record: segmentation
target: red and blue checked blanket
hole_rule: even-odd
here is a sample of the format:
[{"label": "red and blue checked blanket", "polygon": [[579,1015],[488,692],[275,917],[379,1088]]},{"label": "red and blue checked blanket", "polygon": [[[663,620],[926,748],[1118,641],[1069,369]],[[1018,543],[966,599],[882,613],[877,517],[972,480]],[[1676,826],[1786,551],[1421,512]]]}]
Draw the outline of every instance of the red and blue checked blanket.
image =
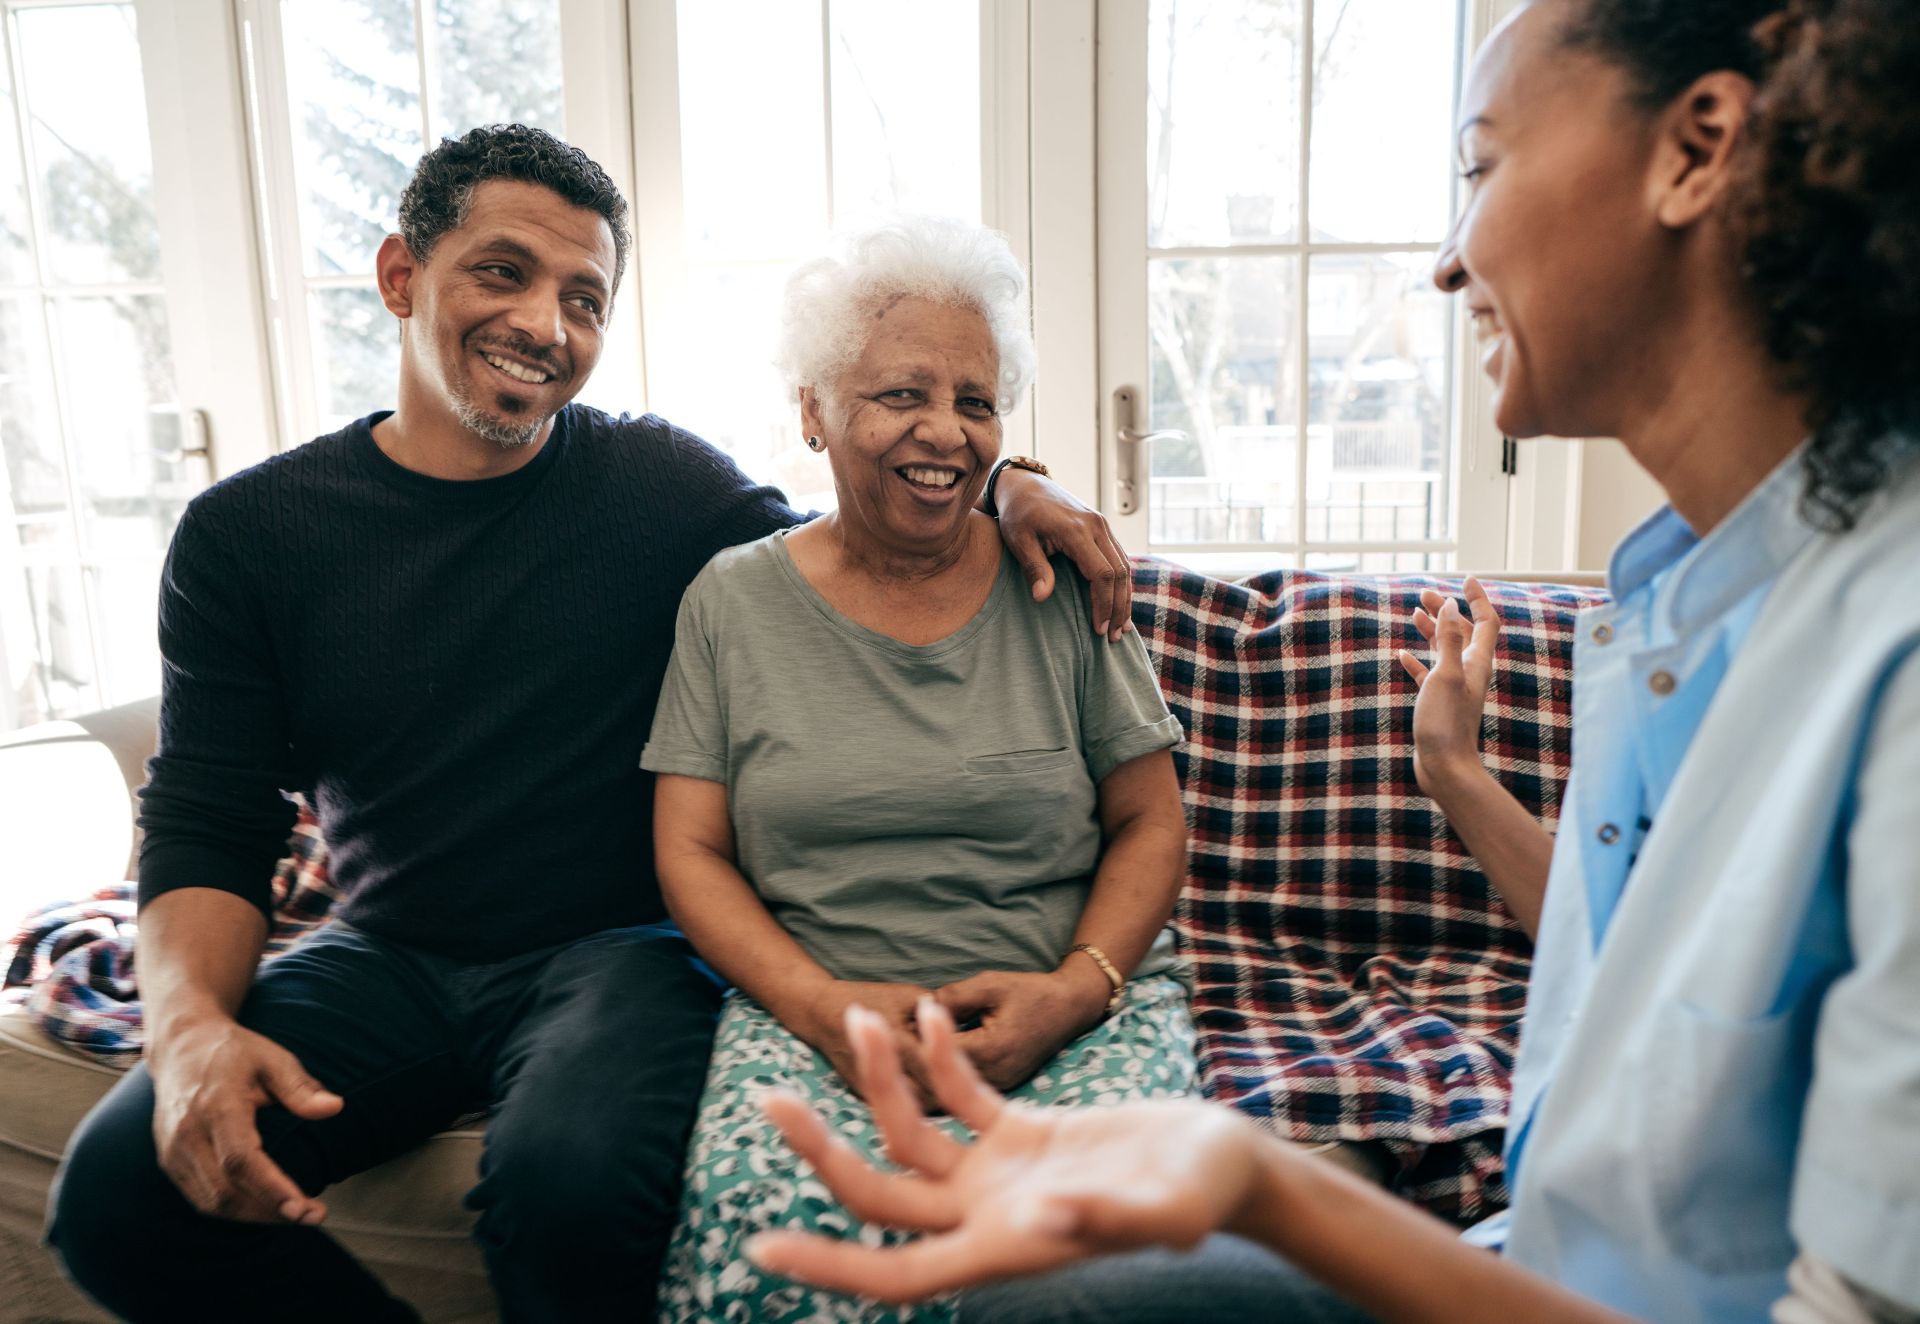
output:
[{"label": "red and blue checked blanket", "polygon": [[[125,1070],[138,1062],[145,1040],[135,973],[136,886],[129,881],[104,888],[85,900],[50,904],[29,915],[7,947],[0,997],[23,1005],[51,1037],[106,1064]],[[273,881],[274,916],[263,959],[270,960],[325,920],[338,895],[328,874],[326,848],[313,815],[304,802],[298,802],[298,814],[285,857],[278,863]]]},{"label": "red and blue checked blanket", "polygon": [[[1458,592],[1458,581],[1359,578],[1282,570],[1234,585],[1152,561],[1136,564],[1134,617],[1187,739],[1175,753],[1192,826],[1189,865],[1175,926],[1199,982],[1195,1004],[1204,1090],[1281,1134],[1301,1142],[1383,1141],[1400,1164],[1395,1188],[1443,1216],[1468,1221],[1505,1203],[1500,1151],[1510,1076],[1532,949],[1411,772],[1411,716],[1415,690],[1394,657],[1399,648],[1426,649],[1408,619],[1423,585]],[[1486,760],[1504,786],[1551,828],[1569,767],[1571,638],[1577,611],[1606,599],[1598,591],[1488,583],[1505,628],[1482,736]]]},{"label": "red and blue checked blanket", "polygon": [[[1147,560],[1136,565],[1134,617],[1188,740],[1175,752],[1193,828],[1189,869],[1175,924],[1199,982],[1195,1008],[1205,1091],[1296,1141],[1381,1140],[1400,1162],[1397,1189],[1444,1216],[1468,1220],[1504,1203],[1500,1141],[1531,948],[1411,774],[1411,687],[1394,658],[1399,647],[1423,647],[1407,620],[1423,584],[1458,588],[1439,580],[1347,578],[1284,570],[1234,585]],[[57,1039],[118,1067],[136,1062],[143,1038],[133,972],[133,888],[129,883],[31,915],[12,945],[4,985]],[[1552,826],[1569,763],[1571,633],[1575,614],[1604,595],[1559,587],[1488,584],[1506,626],[1482,744],[1495,775],[1540,819]],[[304,807],[275,881],[277,916],[268,950],[278,952],[322,921],[335,898],[317,825]]]}]

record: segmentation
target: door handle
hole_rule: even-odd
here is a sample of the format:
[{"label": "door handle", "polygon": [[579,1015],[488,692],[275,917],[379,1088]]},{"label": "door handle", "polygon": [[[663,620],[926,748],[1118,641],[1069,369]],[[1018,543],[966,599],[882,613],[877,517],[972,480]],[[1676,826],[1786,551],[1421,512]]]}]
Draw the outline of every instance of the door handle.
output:
[{"label": "door handle", "polygon": [[1161,441],[1187,440],[1188,433],[1174,428],[1140,432],[1135,427],[1136,391],[1131,386],[1120,386],[1113,391],[1116,458],[1115,510],[1118,515],[1132,515],[1139,508],[1139,457],[1143,445]]},{"label": "door handle", "polygon": [[172,414],[178,416],[181,434],[180,444],[176,448],[164,451],[155,449],[153,453],[158,458],[169,463],[178,463],[188,458],[202,458],[211,466],[213,460],[210,416],[204,409],[164,404],[151,406],[149,412],[154,415]]}]

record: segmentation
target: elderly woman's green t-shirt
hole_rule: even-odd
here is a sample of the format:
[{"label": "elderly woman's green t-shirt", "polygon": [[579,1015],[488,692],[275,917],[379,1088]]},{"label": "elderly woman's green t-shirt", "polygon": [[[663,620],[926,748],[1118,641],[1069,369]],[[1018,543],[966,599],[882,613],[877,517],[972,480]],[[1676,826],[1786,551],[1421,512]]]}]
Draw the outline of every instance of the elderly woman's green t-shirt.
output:
[{"label": "elderly woman's green t-shirt", "polygon": [[[1167,709],[1137,634],[1111,644],[1093,634],[1087,584],[1067,562],[1055,558],[1056,592],[1035,604],[1016,562],[1004,552],[999,576],[983,608],[960,630],[930,645],[908,645],[847,619],[806,582],[779,534],[719,553],[692,583],[679,610],[675,648],[641,764],[647,769],[726,784],[739,867],[778,922],[835,978],[938,986],[987,970],[1048,971],[1065,958],[1102,850],[1096,784],[1122,763],[1178,744],[1181,728]],[[1173,968],[1171,935],[1163,931],[1136,974]]]}]

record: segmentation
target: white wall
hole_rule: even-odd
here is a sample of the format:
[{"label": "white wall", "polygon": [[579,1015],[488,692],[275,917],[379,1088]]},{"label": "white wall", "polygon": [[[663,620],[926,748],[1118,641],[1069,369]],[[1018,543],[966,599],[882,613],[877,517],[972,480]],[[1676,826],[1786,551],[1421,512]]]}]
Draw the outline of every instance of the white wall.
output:
[{"label": "white wall", "polygon": [[1581,443],[1578,508],[1577,569],[1605,570],[1614,545],[1637,524],[1666,501],[1662,490],[1633,462],[1619,442],[1611,440],[1589,440]]}]

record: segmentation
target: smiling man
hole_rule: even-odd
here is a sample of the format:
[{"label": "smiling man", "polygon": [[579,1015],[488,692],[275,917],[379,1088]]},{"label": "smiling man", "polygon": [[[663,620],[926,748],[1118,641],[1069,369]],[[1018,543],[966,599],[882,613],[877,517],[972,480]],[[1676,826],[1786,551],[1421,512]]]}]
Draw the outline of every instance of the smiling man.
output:
[{"label": "smiling man", "polygon": [[[800,522],[776,491],[751,484],[722,454],[655,417],[615,418],[570,402],[593,371],[630,247],[626,204],[600,167],[540,130],[497,125],[442,144],[422,160],[377,259],[380,293],[402,336],[397,405],[221,482],[192,504],[176,532],[159,604],[165,673],[159,748],[143,796],[140,974],[150,1036],[147,1055],[77,1131],[53,1197],[49,1238],[73,1277],[108,1309],[127,1319],[378,1321],[418,1318],[323,1231],[325,1187],[402,1152],[469,1111],[489,1112],[485,1157],[468,1202],[506,1320],[646,1318],[678,1195],[681,1155],[703,1076],[720,994],[666,918],[651,865],[651,778],[638,768],[686,586],[714,552]],[[1029,566],[1065,549],[1096,582],[1096,626],[1125,623],[1125,560],[1100,519],[1045,481],[1026,473],[1002,485],[1002,535]],[[305,791],[318,811],[343,897],[335,923],[256,974],[271,902],[268,882],[292,821],[283,788]]]}]

